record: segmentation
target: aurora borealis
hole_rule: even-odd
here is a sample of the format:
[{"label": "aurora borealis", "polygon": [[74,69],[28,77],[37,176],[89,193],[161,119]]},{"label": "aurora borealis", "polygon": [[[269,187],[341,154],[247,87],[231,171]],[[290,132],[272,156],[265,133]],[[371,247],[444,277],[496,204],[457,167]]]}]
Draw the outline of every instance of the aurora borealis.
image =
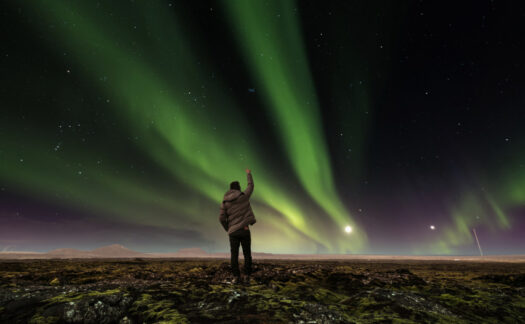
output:
[{"label": "aurora borealis", "polygon": [[471,230],[475,227],[485,254],[525,254],[525,185],[524,72],[522,36],[524,6],[503,2],[475,2],[450,5],[419,1],[395,2],[321,2],[228,0],[220,1],[10,1],[2,4],[3,45],[0,56],[2,70],[0,136],[0,250],[46,250],[63,247],[91,248],[116,242],[138,251],[173,251],[187,247],[200,247],[210,252],[228,251],[228,240],[218,220],[220,201],[230,182],[238,179],[244,189],[246,167],[252,170],[255,184],[252,205],[258,221],[252,229],[252,251],[277,253],[472,254],[478,250]]}]

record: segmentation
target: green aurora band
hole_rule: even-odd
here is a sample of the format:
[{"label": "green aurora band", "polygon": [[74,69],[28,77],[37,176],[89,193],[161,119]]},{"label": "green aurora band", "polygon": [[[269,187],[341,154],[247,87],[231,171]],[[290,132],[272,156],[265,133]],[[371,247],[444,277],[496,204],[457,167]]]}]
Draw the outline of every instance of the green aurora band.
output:
[{"label": "green aurora band", "polygon": [[[300,181],[310,195],[340,227],[351,224],[355,229],[355,223],[338,198],[334,185],[328,150],[326,147],[322,129],[320,112],[300,34],[295,1],[248,1],[238,0],[236,1],[224,1],[230,14],[233,28],[238,34],[239,42],[246,53],[246,59],[259,86],[263,89],[270,115],[277,119],[279,132],[289,158]],[[353,242],[362,243],[366,241],[366,234],[358,227]]]},{"label": "green aurora band", "polygon": [[[280,129],[288,129],[285,134],[294,138],[284,144],[292,157],[293,165],[306,190],[337,223],[332,226],[326,223],[321,210],[317,210],[301,198],[291,185],[280,182],[260,154],[251,148],[257,146],[257,141],[244,126],[246,122],[239,115],[234,99],[224,95],[225,90],[212,84],[206,88],[206,95],[193,96],[202,90],[201,76],[208,75],[204,64],[196,66],[197,55],[191,51],[173,18],[158,3],[138,4],[141,18],[151,31],[163,34],[164,39],[158,39],[155,64],[140,51],[146,46],[147,39],[140,40],[119,25],[82,3],[40,2],[33,8],[42,27],[52,26],[60,45],[73,53],[95,80],[105,76],[101,86],[118,110],[116,114],[128,120],[130,133],[142,139],[136,144],[180,181],[214,205],[207,213],[214,215],[227,183],[238,176],[247,167],[252,168],[257,181],[256,210],[267,227],[261,237],[280,237],[298,243],[290,246],[295,250],[311,251],[319,245],[332,252],[355,252],[362,248],[366,237],[361,228],[351,235],[343,233],[343,226],[353,223],[333,190],[330,170],[318,123],[317,107],[304,111],[306,118],[301,118],[298,99],[290,99],[298,94],[290,89],[282,94],[288,103],[292,100],[291,114],[298,114],[299,122],[291,124],[293,116],[279,115]],[[52,188],[59,192],[75,192],[72,201],[77,204],[90,205],[124,219],[133,218],[138,222],[144,222],[144,214],[151,215],[159,208],[166,208],[174,213],[189,213],[187,223],[208,227],[216,221],[215,217],[205,216],[183,202],[185,198],[180,196],[170,201],[171,193],[149,187],[145,190],[143,184],[98,168],[84,172],[91,175],[98,174],[91,187],[77,182],[61,170],[38,176],[38,171],[13,173],[19,167],[14,160],[12,165],[2,165],[2,174],[11,174],[9,180],[24,188],[31,187],[40,192]],[[122,198],[121,204],[106,192],[96,190],[103,184],[109,184]],[[126,201],[146,202],[142,209],[124,206]],[[70,152],[71,156],[62,159],[80,160],[83,152]],[[35,157],[45,161],[46,152],[34,152]],[[301,76],[290,73],[286,78],[300,80]],[[54,161],[51,156],[46,163],[52,170]],[[204,105],[209,107],[200,113],[198,107]],[[340,235],[334,235],[333,228],[339,228]],[[225,131],[236,128],[235,134]],[[235,141],[240,135],[245,141]],[[306,135],[306,146],[301,140]],[[64,181],[52,181],[58,177]]]},{"label": "green aurora band", "polygon": [[[450,205],[450,209],[449,214],[451,218],[451,224],[443,228],[438,238],[429,243],[413,249],[413,254],[458,254],[460,248],[471,245],[473,254],[477,254],[477,246],[474,239],[473,230],[479,226],[483,226],[489,229],[493,232],[501,230],[507,230],[511,228],[511,221],[504,211],[504,208],[496,201],[504,201],[503,197],[497,200],[486,190],[477,190],[470,188],[464,190],[458,202]],[[507,208],[513,204],[506,204]],[[483,247],[483,239],[481,243]]]}]

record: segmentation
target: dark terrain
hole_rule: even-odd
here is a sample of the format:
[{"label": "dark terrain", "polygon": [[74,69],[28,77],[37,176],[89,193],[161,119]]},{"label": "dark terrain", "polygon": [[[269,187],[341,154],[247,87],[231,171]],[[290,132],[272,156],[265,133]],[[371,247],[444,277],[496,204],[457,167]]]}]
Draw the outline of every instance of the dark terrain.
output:
[{"label": "dark terrain", "polygon": [[360,261],[309,261],[255,260],[250,284],[232,284],[228,260],[129,260],[46,260],[0,261],[0,323],[205,323],[212,322],[233,323],[423,323],[525,323],[525,263],[429,261],[380,262]]}]

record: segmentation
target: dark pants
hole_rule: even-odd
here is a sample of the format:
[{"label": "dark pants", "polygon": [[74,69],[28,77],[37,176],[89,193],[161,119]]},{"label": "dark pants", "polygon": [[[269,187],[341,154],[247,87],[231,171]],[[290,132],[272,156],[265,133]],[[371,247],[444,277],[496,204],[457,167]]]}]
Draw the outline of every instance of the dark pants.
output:
[{"label": "dark pants", "polygon": [[232,271],[235,276],[240,276],[239,263],[238,265],[239,246],[241,243],[244,257],[244,273],[248,275],[251,274],[252,259],[251,256],[251,238],[250,231],[242,228],[234,232],[229,235],[230,244],[231,252],[231,263]]}]

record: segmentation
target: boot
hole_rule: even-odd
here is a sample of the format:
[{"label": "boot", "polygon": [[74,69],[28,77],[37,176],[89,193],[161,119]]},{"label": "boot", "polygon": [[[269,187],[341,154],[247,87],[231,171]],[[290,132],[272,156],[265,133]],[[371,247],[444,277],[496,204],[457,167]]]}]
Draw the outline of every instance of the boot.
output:
[{"label": "boot", "polygon": [[231,283],[232,281],[232,284],[237,284],[242,282],[241,278],[240,276],[236,276],[232,279]]},{"label": "boot", "polygon": [[251,277],[250,274],[245,274],[244,273],[242,282],[245,284],[250,284]]}]

